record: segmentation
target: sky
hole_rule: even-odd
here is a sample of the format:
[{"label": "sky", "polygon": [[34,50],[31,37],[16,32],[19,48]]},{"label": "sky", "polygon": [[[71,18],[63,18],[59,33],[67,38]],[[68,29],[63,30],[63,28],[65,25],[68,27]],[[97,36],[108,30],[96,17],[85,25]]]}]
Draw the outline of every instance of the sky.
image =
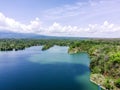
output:
[{"label": "sky", "polygon": [[30,33],[43,35],[56,36],[62,36],[81,37],[93,37],[112,38],[120,38],[120,0],[0,0],[0,31],[10,31],[20,33]]}]

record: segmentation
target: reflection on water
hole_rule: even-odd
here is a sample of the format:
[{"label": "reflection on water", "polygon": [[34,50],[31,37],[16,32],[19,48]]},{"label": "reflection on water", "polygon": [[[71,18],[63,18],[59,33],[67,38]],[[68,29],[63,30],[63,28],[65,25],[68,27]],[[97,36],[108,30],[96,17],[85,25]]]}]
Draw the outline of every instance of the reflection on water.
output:
[{"label": "reflection on water", "polygon": [[41,47],[37,46],[39,47],[32,47],[27,49],[23,51],[19,51],[15,52],[16,51],[8,52],[0,52],[0,90],[97,90],[97,86],[92,83],[89,81],[89,77],[90,71],[88,67],[89,65],[89,60],[88,55],[84,53],[71,55],[67,54],[67,51],[68,47],[60,47],[56,46],[51,48],[51,49],[45,51],[41,51]]}]

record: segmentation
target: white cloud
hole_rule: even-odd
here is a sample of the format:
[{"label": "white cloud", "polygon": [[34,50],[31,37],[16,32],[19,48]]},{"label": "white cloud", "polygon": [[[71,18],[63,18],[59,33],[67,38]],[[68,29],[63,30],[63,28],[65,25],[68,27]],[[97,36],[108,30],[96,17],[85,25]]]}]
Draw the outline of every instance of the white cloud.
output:
[{"label": "white cloud", "polygon": [[45,29],[44,27],[45,34],[44,32],[45,35],[60,36],[71,36],[86,37],[120,37],[119,32],[120,34],[120,26],[112,24],[107,21],[103,22],[103,24],[90,24],[87,26],[83,28],[84,27],[75,26],[67,25],[69,26],[65,25],[61,25],[61,24],[55,22],[54,24]]},{"label": "white cloud", "polygon": [[46,35],[55,36],[68,36],[85,37],[120,37],[120,26],[118,25],[112,24],[114,23],[109,23],[108,21],[104,21],[103,24],[90,24],[85,27],[76,26],[68,25],[63,25],[59,23],[56,22],[54,23],[50,26],[43,27],[40,22],[39,18],[36,18],[36,19],[32,21],[31,20],[29,25],[21,23],[11,18],[5,16],[4,14],[0,13],[0,30],[7,30],[15,32],[24,33],[33,33]]},{"label": "white cloud", "polygon": [[4,14],[0,13],[0,30],[9,30],[14,32],[27,33],[34,33],[35,30],[38,29],[40,30],[41,23],[39,19],[39,18],[34,19],[36,20],[31,21],[29,25],[23,24],[11,18],[5,16]]}]

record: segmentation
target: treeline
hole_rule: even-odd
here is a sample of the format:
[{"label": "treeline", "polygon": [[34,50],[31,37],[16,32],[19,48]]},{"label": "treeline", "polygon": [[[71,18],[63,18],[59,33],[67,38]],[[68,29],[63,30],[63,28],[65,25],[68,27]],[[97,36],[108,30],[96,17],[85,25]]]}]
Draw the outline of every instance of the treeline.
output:
[{"label": "treeline", "polygon": [[38,46],[42,45],[43,46],[42,50],[44,50],[48,49],[53,46],[55,45],[64,46],[68,46],[73,43],[73,40],[65,40],[67,39],[63,40],[65,39],[60,40],[54,39],[48,40],[50,39],[0,39],[0,51],[10,51],[15,50],[15,51],[19,50],[23,50],[28,47],[34,46]]}]

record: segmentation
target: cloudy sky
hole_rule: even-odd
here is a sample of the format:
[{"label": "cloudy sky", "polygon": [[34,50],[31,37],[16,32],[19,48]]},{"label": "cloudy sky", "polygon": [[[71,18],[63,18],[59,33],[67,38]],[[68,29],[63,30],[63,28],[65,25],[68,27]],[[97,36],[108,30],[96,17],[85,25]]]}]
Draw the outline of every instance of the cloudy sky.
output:
[{"label": "cloudy sky", "polygon": [[44,35],[57,36],[64,36],[83,37],[113,37],[117,38],[120,37],[120,0],[0,0],[0,31],[9,31],[21,33],[32,33]]}]

